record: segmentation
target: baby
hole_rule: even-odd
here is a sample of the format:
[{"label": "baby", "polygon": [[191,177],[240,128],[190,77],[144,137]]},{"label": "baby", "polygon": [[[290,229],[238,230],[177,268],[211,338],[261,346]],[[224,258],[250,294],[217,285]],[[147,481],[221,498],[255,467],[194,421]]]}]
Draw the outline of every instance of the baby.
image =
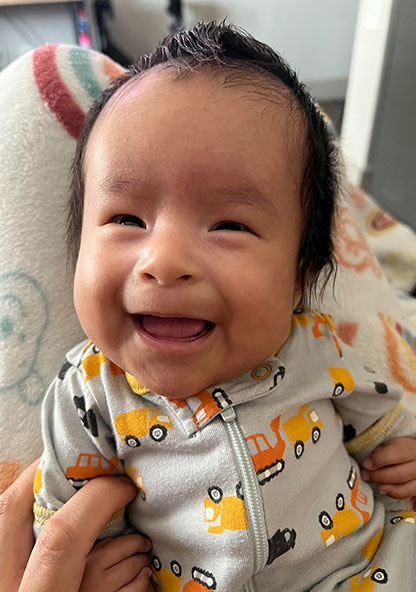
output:
[{"label": "baby", "polygon": [[[335,267],[332,242],[334,213],[339,186],[337,147],[331,129],[292,70],[268,47],[228,25],[209,23],[170,38],[107,89],[90,111],[76,151],[67,235],[73,259],[77,259],[74,294],[77,314],[89,341],[72,349],[46,397],[43,409],[44,451],[35,481],[35,531],[88,480],[99,475],[127,473],[140,492],[125,514],[115,515],[102,534],[103,538],[123,534],[130,525],[151,538],[154,589],[172,592],[302,591],[415,590],[416,516],[408,499],[399,502],[373,494],[371,486],[360,478],[359,462],[371,469],[390,465],[373,474],[391,496],[406,498],[416,493],[413,467],[415,426],[400,406],[401,391],[361,365],[347,346],[338,342],[331,319],[306,306],[314,293],[327,283]],[[128,580],[109,585],[104,568],[92,585],[83,584],[82,590],[133,590]],[[111,566],[127,558],[112,558]]]}]

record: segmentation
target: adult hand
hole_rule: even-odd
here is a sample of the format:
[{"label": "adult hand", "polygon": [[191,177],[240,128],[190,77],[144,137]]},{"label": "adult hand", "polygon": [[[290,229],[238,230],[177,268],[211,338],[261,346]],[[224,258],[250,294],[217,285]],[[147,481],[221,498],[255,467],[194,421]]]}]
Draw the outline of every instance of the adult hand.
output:
[{"label": "adult hand", "polygon": [[[131,501],[138,491],[128,478],[103,477],[92,480],[78,492],[57,512],[47,521],[32,551],[33,538],[32,529],[33,482],[37,461],[24,472],[0,498],[0,592],[78,592],[82,580],[87,556],[93,546],[99,532],[112,515]],[[146,590],[148,583],[148,575],[147,568],[143,568],[143,581],[137,591]]]}]

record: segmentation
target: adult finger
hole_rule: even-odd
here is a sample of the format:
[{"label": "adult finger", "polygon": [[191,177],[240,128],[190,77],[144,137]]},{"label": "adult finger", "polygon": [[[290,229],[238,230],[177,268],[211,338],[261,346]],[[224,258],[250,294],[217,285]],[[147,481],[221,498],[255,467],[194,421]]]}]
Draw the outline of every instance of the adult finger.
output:
[{"label": "adult finger", "polygon": [[92,550],[88,556],[87,561],[92,561],[100,564],[102,568],[106,569],[116,564],[133,555],[150,551],[151,547],[151,542],[145,537],[139,534],[130,534],[110,539],[104,539],[95,544]]},{"label": "adult finger", "polygon": [[56,589],[62,592],[78,592],[84,570],[86,557],[92,547],[97,536],[111,516],[121,509],[135,497],[138,491],[128,478],[118,477],[102,477],[91,480],[81,489],[59,510],[44,525],[29,560],[19,592],[49,592]]},{"label": "adult finger", "polygon": [[36,470],[39,461],[37,460],[28,467],[0,497],[0,574],[1,588],[10,592],[14,592],[18,590],[33,544],[33,483]]},{"label": "adult finger", "polygon": [[154,589],[149,579],[152,574],[151,570],[148,566],[142,569],[142,570],[134,580],[119,590],[118,592],[154,592]]}]

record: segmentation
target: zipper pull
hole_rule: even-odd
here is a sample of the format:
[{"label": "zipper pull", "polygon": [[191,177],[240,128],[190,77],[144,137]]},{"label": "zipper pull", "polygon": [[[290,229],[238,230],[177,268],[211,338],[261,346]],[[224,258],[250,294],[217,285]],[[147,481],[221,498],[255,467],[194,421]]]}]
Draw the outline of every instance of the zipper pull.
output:
[{"label": "zipper pull", "polygon": [[225,422],[229,423],[235,420],[236,418],[236,413],[233,406],[229,406],[229,407],[222,411],[220,415]]}]

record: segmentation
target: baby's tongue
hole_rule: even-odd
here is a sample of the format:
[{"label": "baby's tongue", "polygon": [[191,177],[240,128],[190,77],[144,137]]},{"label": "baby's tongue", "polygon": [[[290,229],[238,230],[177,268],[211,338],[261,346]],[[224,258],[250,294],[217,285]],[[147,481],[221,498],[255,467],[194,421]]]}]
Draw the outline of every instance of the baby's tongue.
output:
[{"label": "baby's tongue", "polygon": [[143,315],[142,320],[142,325],[145,330],[146,331],[156,337],[168,339],[183,339],[193,337],[204,329],[205,325],[205,320],[177,317],[161,317],[150,315]]}]

